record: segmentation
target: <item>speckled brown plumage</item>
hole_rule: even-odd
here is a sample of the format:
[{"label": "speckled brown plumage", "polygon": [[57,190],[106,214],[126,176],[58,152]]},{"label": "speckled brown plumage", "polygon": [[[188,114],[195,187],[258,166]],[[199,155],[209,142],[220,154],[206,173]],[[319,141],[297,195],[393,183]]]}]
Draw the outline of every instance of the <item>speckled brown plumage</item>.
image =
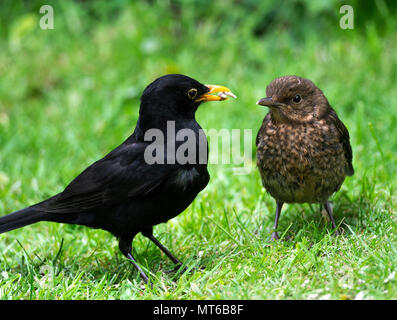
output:
[{"label": "speckled brown plumage", "polygon": [[[270,111],[265,117],[256,139],[257,151],[257,164],[261,175],[263,186],[277,202],[276,219],[274,227],[276,230],[281,209],[283,203],[318,203],[323,204],[335,228],[336,226],[332,216],[332,210],[327,199],[334,193],[340,189],[346,175],[353,175],[354,171],[352,164],[352,150],[350,145],[348,131],[328,102],[322,91],[315,86],[310,80],[295,76],[285,76],[273,80],[266,90],[267,98],[259,99],[258,104],[269,107]],[[274,231],[272,235],[272,239],[278,239],[278,234]]]}]

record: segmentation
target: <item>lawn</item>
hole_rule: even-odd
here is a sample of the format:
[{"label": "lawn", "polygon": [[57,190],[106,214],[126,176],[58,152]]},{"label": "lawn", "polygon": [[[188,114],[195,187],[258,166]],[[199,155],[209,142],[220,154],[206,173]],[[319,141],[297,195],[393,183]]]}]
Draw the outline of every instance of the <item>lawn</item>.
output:
[{"label": "lawn", "polygon": [[[144,269],[150,273],[154,285],[145,287],[134,268],[119,252],[116,239],[108,232],[77,226],[42,222],[0,235],[0,299],[397,299],[396,171],[397,167],[397,69],[396,12],[379,0],[371,15],[361,15],[359,2],[352,3],[358,14],[353,31],[339,28],[339,1],[332,1],[317,9],[304,0],[306,19],[300,19],[289,5],[282,14],[274,15],[275,2],[259,5],[249,0],[232,8],[225,2],[157,1],[151,6],[149,2],[101,1],[96,6],[90,2],[45,1],[54,6],[54,30],[40,30],[40,1],[33,1],[28,7],[9,1],[9,8],[3,2],[0,38],[0,216],[40,201],[60,191],[81,171],[114,148],[132,133],[138,116],[139,97],[145,86],[157,77],[169,73],[184,73],[204,83],[219,84],[230,87],[239,99],[207,104],[198,109],[197,120],[204,129],[253,129],[252,167],[246,175],[236,175],[228,165],[214,164],[209,165],[211,181],[187,210],[167,223],[155,226],[154,233],[191,271],[181,275],[172,271],[173,265],[155,246],[139,234],[133,244],[135,256]],[[320,87],[350,132],[355,175],[346,179],[340,191],[333,196],[334,216],[344,233],[338,237],[333,236],[331,226],[320,213],[318,205],[285,205],[279,225],[283,240],[275,243],[269,241],[274,218],[275,202],[263,189],[255,164],[254,138],[267,111],[254,103],[264,96],[266,85],[277,76],[294,74],[311,79]],[[215,141],[209,148],[219,148]]]}]

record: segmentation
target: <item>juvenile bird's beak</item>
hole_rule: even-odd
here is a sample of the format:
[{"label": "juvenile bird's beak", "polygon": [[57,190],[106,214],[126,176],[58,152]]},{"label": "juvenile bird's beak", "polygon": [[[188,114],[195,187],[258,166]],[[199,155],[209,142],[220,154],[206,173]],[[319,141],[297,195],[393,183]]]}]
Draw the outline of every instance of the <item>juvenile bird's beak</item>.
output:
[{"label": "juvenile bird's beak", "polygon": [[[229,97],[238,98],[233,94],[229,88],[223,86],[213,85],[206,85],[206,86],[209,90],[208,92],[198,97],[199,98],[194,101],[198,102],[215,101],[220,101],[225,100]],[[216,93],[218,93],[218,95],[212,95]]]},{"label": "juvenile bird's beak", "polygon": [[272,107],[274,108],[282,106],[284,104],[275,101],[271,98],[273,97],[265,97],[267,98],[263,98],[256,102],[258,103],[255,104],[265,106],[272,108]]}]

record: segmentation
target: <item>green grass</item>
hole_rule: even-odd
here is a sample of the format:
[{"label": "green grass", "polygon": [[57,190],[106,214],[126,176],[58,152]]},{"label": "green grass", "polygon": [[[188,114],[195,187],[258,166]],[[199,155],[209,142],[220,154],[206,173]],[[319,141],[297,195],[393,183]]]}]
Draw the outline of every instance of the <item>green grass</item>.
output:
[{"label": "green grass", "polygon": [[17,14],[9,23],[6,34],[0,41],[0,215],[5,214],[35,203],[62,190],[79,172],[123,141],[134,129],[138,113],[140,93],[151,80],[166,73],[184,73],[202,82],[226,85],[237,94],[238,100],[203,105],[196,117],[203,128],[253,129],[255,135],[266,112],[254,103],[265,94],[265,86],[276,76],[295,74],[312,79],[324,92],[350,131],[356,174],[348,179],[333,199],[336,220],[344,231],[342,236],[336,238],[315,205],[286,205],[281,217],[280,232],[288,240],[275,243],[268,242],[274,217],[275,202],[262,188],[256,167],[247,175],[233,175],[227,166],[211,165],[209,185],[186,211],[167,223],[155,227],[155,235],[193,271],[185,274],[165,273],[174,266],[153,244],[139,234],[134,241],[134,251],[139,262],[152,276],[154,288],[144,287],[136,271],[118,250],[116,239],[107,232],[83,227],[43,222],[0,235],[0,299],[355,299],[397,299],[395,268],[397,264],[396,230],[397,108],[396,78],[397,50],[395,27],[382,32],[370,22],[352,31],[340,31],[337,20],[322,33],[313,27],[296,35],[289,28],[277,27],[274,31],[259,37],[252,36],[252,25],[262,17],[256,12],[230,11],[222,21],[216,14],[227,9],[219,2],[212,7],[214,14],[199,20],[194,5],[183,5],[180,16],[169,10],[167,1],[161,1],[157,10],[142,2],[130,4],[104,21],[91,18],[76,5],[65,2],[55,6],[55,30],[43,31],[38,28],[38,11]]}]

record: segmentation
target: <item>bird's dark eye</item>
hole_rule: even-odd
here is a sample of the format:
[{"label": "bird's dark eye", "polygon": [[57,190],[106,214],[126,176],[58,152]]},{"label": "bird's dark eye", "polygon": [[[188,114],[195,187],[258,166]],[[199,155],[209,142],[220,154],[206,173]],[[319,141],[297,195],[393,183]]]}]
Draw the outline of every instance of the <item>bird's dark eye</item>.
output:
[{"label": "bird's dark eye", "polygon": [[190,99],[194,99],[197,95],[197,89],[193,88],[188,91],[188,95]]},{"label": "bird's dark eye", "polygon": [[301,100],[301,96],[298,94],[294,96],[292,100],[293,100],[294,103],[299,103]]}]

